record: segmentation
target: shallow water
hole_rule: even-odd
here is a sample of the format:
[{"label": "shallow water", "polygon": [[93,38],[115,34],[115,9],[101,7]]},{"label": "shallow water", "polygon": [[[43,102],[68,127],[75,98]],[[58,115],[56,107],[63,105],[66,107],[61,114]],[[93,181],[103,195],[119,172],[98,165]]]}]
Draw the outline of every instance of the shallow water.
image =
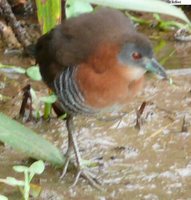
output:
[{"label": "shallow water", "polygon": [[[76,130],[81,153],[83,158],[99,162],[101,166],[92,169],[102,183],[105,190],[104,192],[99,192],[89,186],[82,178],[76,188],[71,189],[69,187],[74,179],[73,172],[67,174],[66,179],[62,181],[59,180],[60,170],[48,166],[43,175],[36,178],[36,180],[42,187],[42,192],[39,199],[71,199],[172,199],[189,199],[191,194],[190,190],[191,172],[191,153],[190,149],[191,141],[191,76],[174,76],[174,85],[170,85],[165,81],[161,81],[154,78],[148,77],[144,91],[124,110],[128,113],[124,117],[110,121],[79,117],[75,119]],[[31,123],[25,124],[40,133],[58,146],[64,151],[67,145],[67,137],[65,125],[61,120],[53,119],[49,122],[40,122],[36,124]],[[11,169],[12,165],[20,164],[26,161],[26,157],[11,149],[7,146],[0,146],[0,177],[13,176],[19,177]],[[21,93],[18,93],[13,99],[1,104],[1,111],[12,117],[17,117],[21,100]],[[143,120],[140,132],[134,128],[136,119],[136,110],[139,106],[145,99],[148,103],[142,117]],[[16,189],[12,189],[0,183],[0,191],[14,199]],[[18,83],[11,80],[8,87],[14,87],[14,91],[18,90],[22,86]],[[182,126],[185,116],[187,132],[182,132]],[[27,80],[23,79],[22,84],[26,84]],[[39,86],[41,94],[43,89]],[[5,92],[10,94],[11,90]]]},{"label": "shallow water", "polygon": [[[191,119],[191,74],[189,69],[187,74],[176,71],[175,75],[171,75],[174,83],[171,85],[166,81],[159,80],[152,76],[148,75],[145,82],[145,89],[120,113],[127,113],[122,117],[117,118],[114,120],[109,120],[79,117],[75,118],[75,124],[80,151],[83,158],[98,162],[99,166],[92,168],[91,171],[95,173],[98,178],[103,185],[104,191],[100,192],[91,187],[87,182],[81,179],[78,185],[74,188],[69,188],[74,180],[74,172],[70,171],[63,181],[59,179],[61,171],[48,165],[45,171],[42,175],[35,178],[34,182],[42,187],[42,191],[39,200],[47,200],[80,199],[87,200],[92,199],[101,200],[114,199],[153,200],[166,199],[187,200],[191,199]],[[12,118],[18,117],[22,96],[22,88],[30,82],[37,92],[39,96],[47,94],[47,90],[43,83],[31,81],[23,75],[15,75],[5,74],[0,72],[0,93],[10,97],[10,100],[0,101],[0,110]],[[155,50],[157,58],[166,65],[169,69],[186,68],[190,68],[191,64],[191,43],[185,43],[170,41],[167,44],[164,40],[160,42],[154,41]],[[25,125],[31,128],[51,141],[65,152],[67,145],[67,136],[65,124],[60,120],[53,118],[49,122],[27,123]],[[17,164],[27,164],[27,157],[15,151],[6,145],[0,145],[0,179],[9,176],[20,178],[24,177],[13,172],[12,167]],[[29,66],[33,61],[19,56],[11,57],[1,55],[0,58],[2,63]],[[20,199],[17,188],[12,188],[0,183],[0,193],[9,196],[9,199],[15,200]],[[139,130],[135,129],[136,119],[136,111],[143,101],[147,102],[142,118],[141,129]],[[119,116],[119,113],[113,113],[112,116]],[[183,122],[185,118],[184,129],[183,131]]]}]

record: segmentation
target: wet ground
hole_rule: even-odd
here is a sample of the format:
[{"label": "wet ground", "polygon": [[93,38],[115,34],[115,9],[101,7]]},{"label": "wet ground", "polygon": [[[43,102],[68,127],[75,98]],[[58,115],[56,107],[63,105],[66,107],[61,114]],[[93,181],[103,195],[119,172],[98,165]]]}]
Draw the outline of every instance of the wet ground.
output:
[{"label": "wet ground", "polygon": [[[74,188],[69,188],[74,180],[74,171],[68,173],[64,180],[59,179],[61,171],[48,165],[45,171],[41,176],[37,176],[34,182],[42,186],[42,191],[39,200],[51,200],[76,199],[90,200],[88,199],[105,200],[115,199],[126,200],[191,200],[191,87],[191,48],[191,43],[171,42],[154,40],[154,44],[158,59],[169,69],[174,69],[181,68],[181,70],[168,71],[173,80],[173,85],[149,75],[146,77],[144,90],[120,113],[112,113],[110,117],[99,119],[78,117],[74,120],[81,153],[83,158],[98,162],[100,165],[91,169],[103,185],[104,191],[100,192],[93,188],[85,181],[81,178],[78,185]],[[22,94],[22,88],[30,82],[37,91],[39,96],[46,94],[47,90],[43,83],[31,81],[23,75],[12,75],[0,72],[0,93],[11,98],[5,101],[0,101],[0,111],[13,118],[17,118],[21,104]],[[65,152],[67,145],[67,134],[65,124],[60,120],[54,118],[47,122],[30,122],[25,124],[51,141]],[[9,176],[23,178],[12,171],[12,166],[18,164],[25,164],[27,160],[26,156],[16,152],[8,146],[0,144],[0,179]],[[0,58],[2,63],[29,66],[32,60],[17,56],[7,57],[1,54]],[[17,188],[12,188],[0,183],[0,193],[8,196],[10,200],[15,200],[20,199]],[[135,129],[136,119],[136,111],[143,101],[148,102],[142,116],[141,130]],[[110,120],[114,116],[120,116],[125,113],[122,117]]]}]

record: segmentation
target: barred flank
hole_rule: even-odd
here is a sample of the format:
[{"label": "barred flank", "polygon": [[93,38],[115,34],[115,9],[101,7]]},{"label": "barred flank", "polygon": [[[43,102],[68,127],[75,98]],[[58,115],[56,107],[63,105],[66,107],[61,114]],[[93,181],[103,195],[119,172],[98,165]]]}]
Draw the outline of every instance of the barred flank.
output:
[{"label": "barred flank", "polygon": [[84,98],[78,87],[74,77],[75,77],[75,75],[77,67],[73,66],[72,67],[68,67],[55,79],[54,84],[55,91],[59,99],[64,110],[69,113],[74,114],[94,114],[95,112],[95,110],[85,104]]}]

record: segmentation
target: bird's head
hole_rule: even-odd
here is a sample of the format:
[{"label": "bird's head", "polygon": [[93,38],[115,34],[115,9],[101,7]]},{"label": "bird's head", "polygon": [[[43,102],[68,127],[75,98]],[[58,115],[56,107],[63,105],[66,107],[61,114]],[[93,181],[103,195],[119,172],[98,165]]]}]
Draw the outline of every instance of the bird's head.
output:
[{"label": "bird's head", "polygon": [[130,33],[125,41],[122,45],[120,53],[118,54],[118,58],[121,63],[125,66],[127,66],[133,70],[131,71],[136,71],[137,75],[137,76],[142,75],[147,71],[154,73],[166,79],[167,77],[165,70],[154,57],[151,43],[150,42],[145,36],[141,34],[133,31],[131,35]]}]

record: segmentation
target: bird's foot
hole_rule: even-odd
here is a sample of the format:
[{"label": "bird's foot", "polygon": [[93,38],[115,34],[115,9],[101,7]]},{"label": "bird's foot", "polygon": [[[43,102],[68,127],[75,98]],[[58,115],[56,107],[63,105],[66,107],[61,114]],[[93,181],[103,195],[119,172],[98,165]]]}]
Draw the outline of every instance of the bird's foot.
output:
[{"label": "bird's foot", "polygon": [[78,167],[77,165],[77,172],[74,183],[73,182],[72,187],[76,186],[76,185],[78,182],[80,177],[82,177],[86,180],[94,187],[99,190],[102,190],[100,182],[99,182],[93,173],[91,173],[87,167],[83,165],[79,165]]},{"label": "bird's foot", "polygon": [[[83,168],[90,168],[99,166],[99,163],[98,162],[94,162],[89,160],[81,159],[80,164],[80,166],[83,166]],[[66,174],[70,163],[74,165],[74,162],[70,161],[72,160],[71,157],[66,156],[66,159],[64,163],[64,167],[62,173],[60,177],[60,179],[63,179]]]},{"label": "bird's foot", "polygon": [[[75,166],[77,171],[77,173],[75,177],[75,180],[71,187],[72,187],[76,186],[78,182],[80,177],[82,177],[86,180],[94,187],[97,189],[101,190],[102,188],[99,186],[101,185],[99,181],[96,178],[94,174],[89,171],[89,167],[94,167],[98,165],[98,163],[94,162],[89,161],[91,160],[82,160],[81,158],[79,165]],[[65,162],[63,171],[61,177],[60,175],[60,179],[63,179],[65,176],[67,172],[69,165],[71,162],[71,157],[67,156]],[[72,163],[73,165],[73,162]]]}]

